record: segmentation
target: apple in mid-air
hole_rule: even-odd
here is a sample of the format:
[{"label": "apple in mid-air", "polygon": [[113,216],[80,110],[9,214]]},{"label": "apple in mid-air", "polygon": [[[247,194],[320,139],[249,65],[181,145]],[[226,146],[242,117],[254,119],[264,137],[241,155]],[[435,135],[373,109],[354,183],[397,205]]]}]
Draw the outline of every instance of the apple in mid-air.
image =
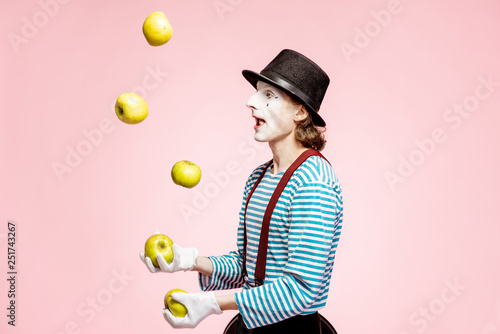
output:
[{"label": "apple in mid-air", "polygon": [[172,300],[171,294],[174,293],[187,293],[187,291],[180,289],[172,289],[165,295],[164,302],[165,308],[169,310],[175,317],[185,317],[188,312],[187,308],[182,304],[173,299]]},{"label": "apple in mid-air", "polygon": [[148,115],[148,107],[146,103],[142,97],[134,93],[128,92],[120,95],[117,100],[115,106],[115,111],[118,118],[123,122],[129,124],[136,124],[142,122]]},{"label": "apple in mid-air", "polygon": [[172,36],[173,30],[171,25],[163,12],[158,11],[149,15],[146,19],[143,24],[143,33],[148,43],[152,46],[159,46],[164,44],[168,42]]},{"label": "apple in mid-air", "polygon": [[173,241],[167,236],[163,234],[155,234],[148,238],[145,244],[145,256],[150,258],[153,264],[157,267],[159,266],[157,259],[157,254],[162,254],[167,263],[172,263],[174,255],[172,247]]},{"label": "apple in mid-air", "polygon": [[181,160],[174,164],[172,169],[171,174],[172,179],[175,184],[180,185],[187,188],[192,188],[197,185],[200,181],[201,177],[201,168],[194,163],[190,161],[185,160]]}]

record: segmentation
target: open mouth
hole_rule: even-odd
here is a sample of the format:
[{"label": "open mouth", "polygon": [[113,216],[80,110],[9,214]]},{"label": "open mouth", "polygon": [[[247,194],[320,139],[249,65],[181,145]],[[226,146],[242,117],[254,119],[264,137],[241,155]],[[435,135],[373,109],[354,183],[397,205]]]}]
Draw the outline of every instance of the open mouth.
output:
[{"label": "open mouth", "polygon": [[254,129],[260,128],[261,126],[265,124],[265,120],[262,119],[255,116],[252,116],[255,118],[256,122],[256,125],[255,123]]}]

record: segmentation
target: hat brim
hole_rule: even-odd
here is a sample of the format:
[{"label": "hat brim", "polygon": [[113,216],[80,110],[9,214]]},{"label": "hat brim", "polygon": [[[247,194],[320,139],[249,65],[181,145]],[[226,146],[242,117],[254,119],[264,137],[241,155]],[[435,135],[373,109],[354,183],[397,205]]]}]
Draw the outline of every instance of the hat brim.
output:
[{"label": "hat brim", "polygon": [[250,70],[243,70],[242,74],[247,81],[255,88],[257,88],[257,82],[260,81],[270,84],[285,92],[293,98],[304,106],[311,115],[313,120],[314,125],[322,127],[326,126],[325,122],[313,108],[306,102],[298,96],[292,91],[282,86],[273,80],[258,73]]}]

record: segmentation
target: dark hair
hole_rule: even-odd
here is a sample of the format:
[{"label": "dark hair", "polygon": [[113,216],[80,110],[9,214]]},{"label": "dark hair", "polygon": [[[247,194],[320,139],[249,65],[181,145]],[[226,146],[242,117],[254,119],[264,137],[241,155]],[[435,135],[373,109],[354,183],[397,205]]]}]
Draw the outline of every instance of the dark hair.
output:
[{"label": "dark hair", "polygon": [[307,148],[314,149],[319,151],[323,150],[326,145],[326,140],[324,134],[327,128],[314,125],[312,117],[309,111],[300,103],[291,97],[291,101],[295,106],[299,106],[307,111],[307,116],[304,120],[296,122],[295,135],[295,139],[303,146]]},{"label": "dark hair", "polygon": [[314,126],[312,119],[312,116],[308,112],[308,116],[303,120],[299,122],[296,122],[295,135],[295,139],[302,145],[307,148],[315,149],[319,151],[323,150],[326,144],[326,140],[324,136],[324,132],[326,131],[326,128]]}]

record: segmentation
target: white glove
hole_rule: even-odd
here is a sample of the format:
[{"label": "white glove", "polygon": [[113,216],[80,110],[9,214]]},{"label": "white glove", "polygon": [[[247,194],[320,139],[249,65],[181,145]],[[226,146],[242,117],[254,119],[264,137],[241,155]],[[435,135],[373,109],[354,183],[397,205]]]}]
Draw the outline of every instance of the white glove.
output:
[{"label": "white glove", "polygon": [[[198,249],[193,247],[189,248],[184,248],[174,243],[172,246],[174,255],[172,263],[168,264],[161,254],[157,254],[157,259],[159,267],[154,266],[150,258],[145,256],[144,252],[140,252],[140,257],[143,262],[148,268],[152,273],[163,272],[168,272],[170,273],[178,271],[185,271],[192,270],[196,264],[196,259],[198,255]],[[160,232],[155,231],[154,234],[158,234]]]},{"label": "white glove", "polygon": [[176,317],[167,309],[163,309],[163,314],[166,321],[174,328],[195,328],[203,319],[212,314],[221,314],[222,312],[216,300],[214,292],[213,292],[186,294],[187,293],[172,293],[171,298],[183,304],[187,308],[188,312],[185,317]]}]

